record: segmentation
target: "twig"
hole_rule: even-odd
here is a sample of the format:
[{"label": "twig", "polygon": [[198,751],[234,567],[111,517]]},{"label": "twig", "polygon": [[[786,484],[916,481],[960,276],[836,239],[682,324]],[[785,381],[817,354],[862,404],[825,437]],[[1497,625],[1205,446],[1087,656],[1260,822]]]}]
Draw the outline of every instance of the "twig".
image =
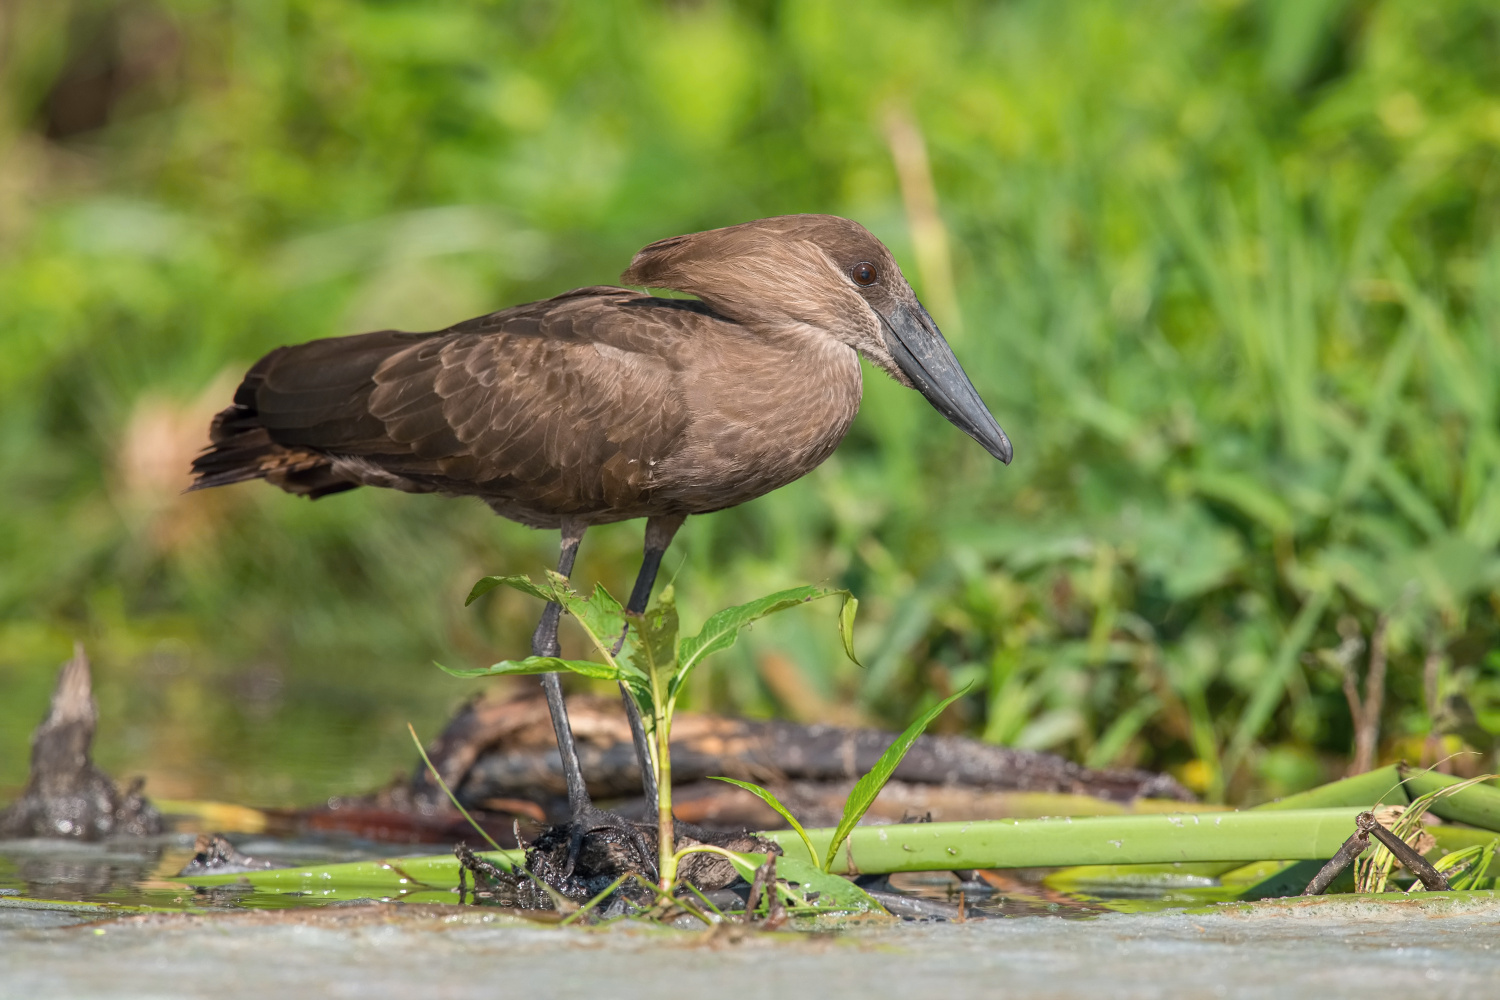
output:
[{"label": "twig", "polygon": [[482,876],[494,886],[504,885],[508,876],[514,880],[514,872],[518,871],[526,876],[548,897],[557,911],[562,914],[569,914],[578,906],[561,893],[537,877],[524,863],[515,865],[512,871],[508,873],[474,853],[463,842],[453,848],[462,868],[466,868],[475,875],[475,892],[477,898],[479,879]]},{"label": "twig", "polygon": [[1346,867],[1367,848],[1370,836],[1374,836],[1391,854],[1414,874],[1428,891],[1445,891],[1450,888],[1446,878],[1403,840],[1382,825],[1371,812],[1366,811],[1356,816],[1356,832],[1347,839],[1334,856],[1309,883],[1302,895],[1307,896],[1321,895]]},{"label": "twig", "polygon": [[[1370,834],[1362,828],[1357,819],[1355,833],[1349,837],[1330,860],[1323,866],[1306,887],[1301,895],[1306,896],[1315,896],[1323,894],[1331,883],[1347,868],[1349,864],[1367,848]],[[1360,818],[1371,815],[1365,812]]]},{"label": "twig", "polygon": [[1360,818],[1368,817],[1372,828],[1368,831],[1387,848],[1397,860],[1416,876],[1428,891],[1447,891],[1450,887],[1445,877],[1403,840],[1375,820],[1371,813],[1363,813]]},{"label": "twig", "polygon": [[1344,662],[1343,687],[1355,728],[1354,753],[1347,775],[1351,776],[1367,772],[1373,767],[1377,749],[1387,667],[1387,634],[1389,623],[1389,614],[1382,614],[1377,620],[1369,645],[1369,663],[1365,679],[1365,690],[1363,700],[1359,696],[1353,656]]},{"label": "twig", "polygon": [[767,861],[757,868],[752,879],[751,888],[747,899],[745,911],[747,921],[753,921],[755,912],[759,905],[761,897],[766,888],[768,874],[774,872],[774,855],[767,857]]},{"label": "twig", "polygon": [[460,864],[460,877],[466,869],[474,874],[475,894],[478,895],[479,885],[481,877],[492,886],[497,887],[504,884],[506,874],[493,864],[474,854],[463,841],[454,846],[454,853]]}]

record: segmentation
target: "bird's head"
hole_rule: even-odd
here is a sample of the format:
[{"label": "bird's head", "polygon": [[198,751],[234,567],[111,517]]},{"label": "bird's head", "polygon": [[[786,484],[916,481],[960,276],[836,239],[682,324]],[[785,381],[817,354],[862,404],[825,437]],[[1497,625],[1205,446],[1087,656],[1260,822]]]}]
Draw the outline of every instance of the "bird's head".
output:
[{"label": "bird's head", "polygon": [[747,325],[802,326],[820,330],[847,344],[899,382],[920,391],[938,411],[980,443],[993,456],[1008,464],[1012,455],[1011,444],[967,377],[940,331],[914,293],[888,249],[864,227],[852,221],[829,215],[795,215],[771,218],[658,241],[640,250],[621,278],[625,284],[676,290],[696,295],[718,313]]}]

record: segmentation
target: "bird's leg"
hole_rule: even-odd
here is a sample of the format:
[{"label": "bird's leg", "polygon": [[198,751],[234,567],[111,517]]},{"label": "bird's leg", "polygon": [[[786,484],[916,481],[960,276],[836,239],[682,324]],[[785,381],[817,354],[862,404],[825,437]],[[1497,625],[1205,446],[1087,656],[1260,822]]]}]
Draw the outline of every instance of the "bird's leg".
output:
[{"label": "bird's leg", "polygon": [[[586,788],[563,696],[560,673],[542,674],[542,681],[557,742],[567,788],[571,818],[568,827],[568,847],[561,873],[565,877],[571,875],[581,852],[584,838],[590,830],[602,827],[614,827],[621,830],[633,844],[644,864],[651,865],[652,855],[639,830],[625,820],[595,808]],[[532,655],[554,657],[560,654],[558,631],[562,609],[556,602],[548,602],[532,639]],[[561,547],[557,573],[565,577],[571,576],[578,548],[586,526],[565,517],[561,525]]]},{"label": "bird's leg", "polygon": [[[627,613],[639,615],[646,609],[665,551],[683,522],[684,515],[651,517],[647,522],[643,561],[626,608]],[[642,779],[643,793],[649,806],[657,801],[658,791],[655,771],[652,764],[648,741],[638,707],[622,681],[620,691],[630,726],[634,746]],[[623,643],[626,634],[622,633],[615,645],[616,654]]]},{"label": "bird's leg", "polygon": [[[542,681],[557,742],[566,783],[571,815],[576,822],[593,807],[583,779],[575,742],[564,702],[560,676],[557,672],[542,675]],[[560,653],[558,631],[562,609],[557,602],[549,602],[532,637],[532,656],[557,657]],[[564,577],[570,577],[585,526],[570,519],[564,519],[561,526],[561,546],[557,572]]]}]

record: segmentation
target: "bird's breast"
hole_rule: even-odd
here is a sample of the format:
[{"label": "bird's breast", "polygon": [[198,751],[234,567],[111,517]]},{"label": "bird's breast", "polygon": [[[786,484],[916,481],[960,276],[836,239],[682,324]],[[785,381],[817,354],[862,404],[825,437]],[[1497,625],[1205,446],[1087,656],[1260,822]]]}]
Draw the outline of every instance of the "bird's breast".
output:
[{"label": "bird's breast", "polygon": [[691,512],[706,512],[744,502],[800,478],[828,458],[846,434],[859,408],[862,378],[855,350],[821,334],[773,344],[727,345],[684,374],[683,389],[692,417],[682,449],[656,469],[654,495]]}]

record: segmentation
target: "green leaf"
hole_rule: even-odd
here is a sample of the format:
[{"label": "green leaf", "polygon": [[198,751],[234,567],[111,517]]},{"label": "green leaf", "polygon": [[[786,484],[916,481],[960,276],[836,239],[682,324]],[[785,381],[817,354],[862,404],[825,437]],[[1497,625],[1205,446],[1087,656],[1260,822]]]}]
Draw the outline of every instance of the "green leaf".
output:
[{"label": "green leaf", "polygon": [[559,672],[573,672],[592,679],[613,680],[626,679],[619,668],[593,661],[571,660],[553,657],[530,656],[522,660],[508,660],[499,662],[488,667],[461,669],[449,668],[439,663],[435,665],[452,676],[466,678],[500,675],[532,675]]},{"label": "green leaf", "polygon": [[[788,900],[796,907],[807,906],[811,909],[825,914],[850,913],[886,914],[884,908],[873,898],[848,879],[822,871],[817,865],[783,855],[777,858],[777,881],[786,881],[795,895]],[[732,853],[734,866],[740,875],[748,881],[752,881],[758,868],[765,863],[766,855]],[[815,902],[808,904],[805,898],[814,892],[818,894]],[[787,893],[787,886],[781,886],[782,892]]]},{"label": "green leaf", "polygon": [[847,658],[859,666],[863,666],[856,655],[853,643],[853,626],[859,603],[858,599],[851,594],[847,594],[840,611],[839,620],[840,634]]},{"label": "green leaf", "polygon": [[522,575],[500,576],[491,575],[483,578],[474,584],[465,601],[465,607],[469,606],[481,596],[501,586],[506,586],[544,600],[552,600],[552,594],[540,588],[527,577]]},{"label": "green leaf", "polygon": [[[763,617],[811,601],[833,596],[842,596],[846,603],[853,601],[852,595],[845,589],[803,586],[786,590],[720,611],[710,617],[697,634],[681,641],[678,656],[678,678],[682,678],[708,654],[732,647],[744,627]],[[848,631],[845,641],[846,650],[852,654],[852,631]],[[852,629],[852,612],[847,612],[848,629]],[[841,631],[845,630],[845,615],[841,613]]]},{"label": "green leaf", "polygon": [[647,678],[652,681],[662,690],[666,690],[675,672],[677,664],[676,652],[679,623],[673,588],[669,585],[641,616],[627,616],[637,635],[637,641],[631,655],[631,663]]},{"label": "green leaf", "polygon": [[616,659],[611,652],[615,643],[626,629],[626,622],[621,604],[601,585],[597,585],[591,598],[586,598],[571,589],[566,578],[549,570],[548,577],[558,603],[577,620],[603,655]]},{"label": "green leaf", "polygon": [[791,826],[801,838],[808,851],[813,864],[818,865],[817,853],[805,830],[799,822],[781,802],[768,790],[756,784],[722,776],[708,776],[712,779],[730,783],[755,795],[781,815]]},{"label": "green leaf", "polygon": [[839,849],[874,801],[912,745],[930,723],[936,719],[946,708],[969,690],[967,686],[933,707],[912,723],[887,749],[868,773],[858,780],[846,801],[843,816],[834,834],[822,868],[826,871],[831,871]]},{"label": "green leaf", "polygon": [[542,584],[535,583],[528,576],[487,576],[475,584],[466,600],[466,606],[484,594],[501,586],[506,586],[540,599],[558,604],[579,622],[605,660],[614,659],[611,650],[627,627],[621,605],[602,585],[597,585],[592,597],[585,597],[571,588],[568,578],[549,570]]}]

